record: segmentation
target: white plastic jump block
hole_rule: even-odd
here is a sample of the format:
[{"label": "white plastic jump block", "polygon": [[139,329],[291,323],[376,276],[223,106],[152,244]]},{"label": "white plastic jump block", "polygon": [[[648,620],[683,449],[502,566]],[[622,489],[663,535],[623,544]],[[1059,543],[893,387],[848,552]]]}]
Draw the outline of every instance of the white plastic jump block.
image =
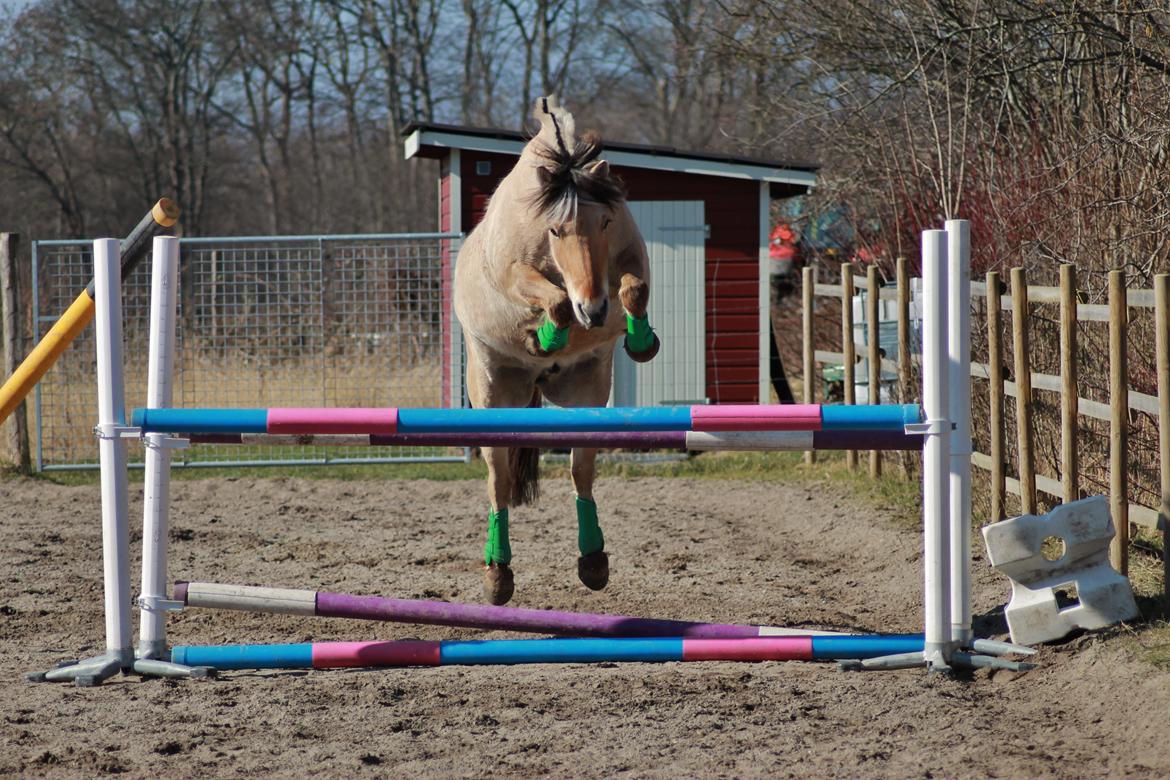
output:
[{"label": "white plastic jump block", "polygon": [[[1108,556],[1114,528],[1105,496],[1096,496],[1061,505],[1046,515],[1024,515],[986,526],[982,529],[990,563],[1012,581],[1012,595],[1005,613],[1013,643],[1026,645],[1056,640],[1066,636],[1076,628],[1091,629],[1101,628],[1137,616],[1138,612],[1129,580],[1112,568]],[[1057,560],[1047,560],[1042,553],[1042,545],[1047,537],[1058,537],[1064,542],[1064,555]],[[1079,603],[1061,609],[1054,591],[1070,584],[1075,586]]]}]

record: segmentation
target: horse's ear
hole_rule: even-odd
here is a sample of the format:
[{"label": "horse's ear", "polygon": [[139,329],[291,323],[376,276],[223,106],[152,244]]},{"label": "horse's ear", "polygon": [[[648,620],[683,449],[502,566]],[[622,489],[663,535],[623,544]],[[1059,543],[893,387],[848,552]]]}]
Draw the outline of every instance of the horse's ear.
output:
[{"label": "horse's ear", "polygon": [[601,178],[608,178],[610,173],[609,163],[605,160],[598,160],[590,165],[586,170],[590,176]]}]

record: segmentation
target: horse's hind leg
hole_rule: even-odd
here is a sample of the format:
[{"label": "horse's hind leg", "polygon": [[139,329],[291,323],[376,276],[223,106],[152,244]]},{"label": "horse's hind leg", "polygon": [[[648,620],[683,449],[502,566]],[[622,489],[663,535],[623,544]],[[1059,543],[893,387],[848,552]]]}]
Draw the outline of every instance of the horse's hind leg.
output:
[{"label": "horse's hind leg", "polygon": [[[597,450],[593,448],[573,448],[571,458],[571,473],[576,495],[575,501],[578,524],[578,574],[580,581],[592,590],[601,590],[607,585],[609,577],[608,556],[604,549],[604,540],[598,520],[597,508],[593,494]],[[556,404],[565,407],[598,407],[607,404],[612,382],[612,353],[601,357],[595,357],[567,368],[552,378],[544,387],[545,395]]]},{"label": "horse's hind leg", "polygon": [[[490,505],[487,539],[484,550],[484,593],[489,602],[496,605],[506,604],[513,595],[514,587],[509,536],[509,506],[515,503],[518,453],[513,448],[486,447],[481,450],[488,469],[487,487]],[[494,367],[468,341],[468,397],[473,407],[480,408],[527,406],[532,400],[534,388],[531,378],[524,372],[514,369]]]},{"label": "horse's hind leg", "polygon": [[512,479],[510,472],[511,453],[509,448],[493,447],[481,450],[488,469],[488,493],[490,505],[487,538],[484,550],[484,593],[491,604],[502,605],[511,600],[514,590],[514,579],[510,563],[512,558],[509,536],[509,508]]}]

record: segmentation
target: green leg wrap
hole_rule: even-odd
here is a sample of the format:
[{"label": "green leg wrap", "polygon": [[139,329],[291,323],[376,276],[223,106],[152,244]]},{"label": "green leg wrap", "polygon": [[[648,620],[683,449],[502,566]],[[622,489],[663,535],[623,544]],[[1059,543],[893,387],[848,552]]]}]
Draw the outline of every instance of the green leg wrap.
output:
[{"label": "green leg wrap", "polygon": [[626,317],[627,323],[627,331],[626,342],[629,350],[634,353],[641,353],[647,351],[654,343],[653,331],[648,323],[648,315],[640,318],[636,318],[627,313]]},{"label": "green leg wrap", "polygon": [[497,511],[489,512],[488,525],[488,535],[484,550],[485,564],[490,565],[494,563],[506,565],[510,564],[512,555],[509,541],[508,522],[508,508]]},{"label": "green leg wrap", "polygon": [[557,351],[567,346],[569,338],[569,327],[559,328],[550,320],[546,318],[537,331],[538,340],[542,349],[547,352]]},{"label": "green leg wrap", "polygon": [[604,549],[604,539],[598,521],[597,506],[594,501],[576,497],[576,507],[578,522],[578,545],[580,554],[584,556]]}]

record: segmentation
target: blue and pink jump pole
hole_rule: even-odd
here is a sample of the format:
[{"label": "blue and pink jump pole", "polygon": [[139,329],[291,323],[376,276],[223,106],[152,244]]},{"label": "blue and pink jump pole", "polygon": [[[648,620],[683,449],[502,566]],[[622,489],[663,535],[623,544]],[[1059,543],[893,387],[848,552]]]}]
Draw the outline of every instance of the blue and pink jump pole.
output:
[{"label": "blue and pink jump pole", "polygon": [[[820,405],[704,406],[598,409],[171,409],[169,392],[174,346],[177,241],[166,237],[155,240],[148,408],[135,410],[128,425],[123,414],[119,259],[117,241],[95,241],[98,362],[107,653],[33,678],[94,684],[120,670],[171,676],[205,673],[209,668],[328,668],[343,666],[538,663],[581,661],[807,660],[848,659],[848,668],[948,668],[950,664],[1014,666],[1009,661],[971,654],[970,649],[998,655],[1023,649],[972,638],[969,582],[970,536],[969,236],[966,222],[954,220],[922,234],[923,405],[826,406]],[[822,632],[563,613],[524,615],[511,608],[485,617],[482,606],[397,602],[397,617],[386,617],[388,599],[365,607],[342,594],[325,594],[303,591],[299,613],[536,631],[563,635],[556,639],[443,642],[370,642],[175,648],[170,663],[165,659],[165,613],[189,604],[191,587],[177,588],[174,600],[165,593],[169,451],[192,442],[279,443],[381,446],[408,444],[511,446],[600,446],[644,448],[758,450],[897,448],[923,450],[924,631],[919,635],[838,636]],[[131,642],[125,439],[142,438],[148,447],[140,642],[137,654]]]},{"label": "blue and pink jump pole", "polygon": [[642,407],[569,409],[553,408],[413,409],[382,408],[134,409],[132,424],[147,433],[314,435],[466,435],[574,433],[665,432],[720,433],[819,432],[906,434],[906,426],[921,423],[921,409],[916,405],[829,406],[816,404],[797,405]]},{"label": "blue and pink jump pole", "polygon": [[421,641],[417,640],[199,646],[175,646],[172,656],[175,663],[223,670],[246,669],[316,669],[416,666],[541,664],[556,663],[728,661],[750,662],[867,659],[890,654],[922,652],[923,640],[918,635],[890,636],[839,636],[767,637],[751,639],[719,639],[676,637],[579,638],[523,639],[515,640]]}]

